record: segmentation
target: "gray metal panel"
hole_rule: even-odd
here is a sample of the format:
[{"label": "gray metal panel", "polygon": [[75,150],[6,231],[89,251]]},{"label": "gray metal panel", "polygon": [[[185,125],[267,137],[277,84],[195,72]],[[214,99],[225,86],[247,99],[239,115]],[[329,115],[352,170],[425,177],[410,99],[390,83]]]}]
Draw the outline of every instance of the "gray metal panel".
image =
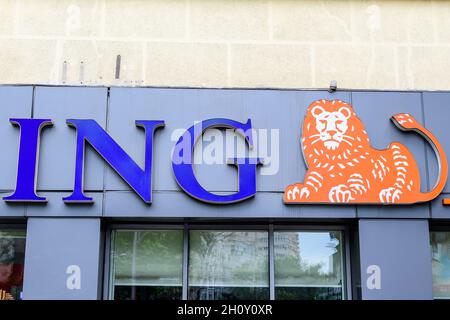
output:
[{"label": "gray metal panel", "polygon": [[280,147],[279,172],[275,175],[258,175],[259,182],[257,190],[266,191],[283,191],[290,184],[303,181],[307,169],[304,161],[300,143],[301,139],[301,130],[304,117],[308,106],[314,101],[320,99],[338,99],[350,102],[350,93],[346,92],[338,92],[330,93],[327,91],[291,91],[286,92],[282,91],[260,91],[263,93],[249,95],[247,99],[252,107],[248,112],[255,119],[253,123],[256,128],[280,129]]},{"label": "gray metal panel", "polygon": [[9,121],[10,118],[31,118],[32,98],[33,87],[7,86],[0,86],[0,136],[2,139],[2,150],[0,153],[0,190],[12,190],[15,188],[17,171],[17,159],[18,153],[20,132],[19,128],[12,125]]},{"label": "gray metal panel", "polygon": [[357,216],[360,218],[391,218],[395,219],[400,218],[430,218],[430,208],[428,203],[422,203],[424,204],[406,205],[375,205],[357,206]]},{"label": "gray metal panel", "polygon": [[[378,92],[357,92],[352,94],[353,108],[365,126],[370,138],[372,147],[379,149],[386,149],[391,142],[398,141],[405,145],[413,154],[419,167],[421,178],[421,190],[428,188],[427,177],[427,169],[425,155],[425,143],[421,137],[416,134],[410,133],[405,133],[397,129],[390,120],[390,117],[398,113],[411,113],[419,122],[423,123],[423,118],[420,93]],[[372,218],[428,218],[430,214],[428,206],[426,205],[402,206],[358,206],[357,213],[359,217]]]},{"label": "gray metal panel", "polygon": [[271,217],[288,218],[351,218],[355,217],[355,210],[353,206],[321,206],[317,205],[305,206],[287,206],[282,203],[282,193],[261,192],[251,199],[231,205],[214,205],[200,202],[190,197],[182,192],[162,191],[153,192],[153,204],[147,205],[136,195],[132,192],[126,191],[111,191],[106,192],[105,201],[104,216],[111,217],[204,217],[227,218],[267,218]]},{"label": "gray metal panel", "polygon": [[[134,124],[135,119],[146,119],[165,120],[167,126],[156,134],[154,149],[154,190],[179,190],[173,177],[171,165],[171,152],[176,141],[171,141],[172,132],[177,129],[190,127],[197,121],[213,118],[229,118],[245,123],[250,117],[254,129],[280,129],[280,165],[278,173],[274,175],[258,175],[258,191],[282,191],[288,184],[304,180],[305,168],[300,148],[300,128],[307,107],[312,101],[323,98],[328,99],[341,99],[349,101],[349,93],[329,93],[325,91],[297,91],[186,89],[122,88],[111,88],[108,124],[108,131],[140,166],[144,164],[144,135]],[[200,183],[209,191],[236,191],[236,172],[234,168],[226,165],[195,165],[196,174]],[[107,169],[105,190],[131,190],[112,170]]]},{"label": "gray metal panel", "polygon": [[450,206],[444,206],[442,203],[442,199],[445,198],[450,198],[450,194],[446,193],[448,194],[442,194],[431,202],[431,218],[436,219],[450,219]]},{"label": "gray metal panel", "polygon": [[424,139],[417,134],[410,132],[406,133],[396,128],[390,118],[397,113],[408,113],[414,116],[419,123],[424,123],[421,97],[421,93],[383,92],[354,92],[352,96],[353,107],[356,113],[362,121],[368,133],[372,147],[379,149],[385,149],[393,142],[399,142],[405,145],[413,154],[420,171],[421,185],[421,190],[428,190],[427,171],[425,152],[426,145]]},{"label": "gray metal panel", "polygon": [[[361,269],[362,298],[366,300],[391,299],[432,299],[432,276],[431,253],[428,224],[427,220],[379,220],[361,219],[359,223],[360,253]],[[379,266],[381,273],[381,289],[370,289],[366,286],[368,278],[367,268],[373,265]]]},{"label": "gray metal panel", "polygon": [[[117,216],[121,211],[126,216],[181,216],[187,211],[187,216],[231,216],[242,217],[244,213],[249,217],[355,217],[355,207],[317,206],[286,206],[281,203],[282,192],[288,184],[303,181],[306,169],[300,150],[300,130],[306,107],[313,101],[320,98],[350,100],[350,92],[329,93],[325,91],[184,89],[130,88],[111,88],[108,130],[114,139],[142,166],[144,158],[144,134],[134,124],[135,119],[163,119],[167,127],[156,132],[153,173],[155,194],[153,206],[148,206],[132,193],[126,193],[132,204],[129,208],[127,202],[115,203],[116,193],[108,193],[105,198],[113,200],[111,204],[106,203],[107,215]],[[181,193],[171,193],[179,190],[173,177],[170,155],[175,142],[170,139],[174,129],[188,127],[196,121],[224,117],[244,122],[251,117],[254,128],[271,129],[280,129],[280,168],[276,175],[258,175],[257,180],[258,195],[253,199],[231,206],[212,206],[197,201]],[[94,118],[105,128],[107,88],[37,87],[35,91],[34,118],[50,117],[55,121],[55,126],[44,130],[42,134],[38,189],[52,191],[71,190],[73,185],[75,141],[75,130],[64,124],[67,118]],[[359,117],[363,120],[374,147],[385,148],[393,141],[399,141],[407,145],[414,154],[420,167],[422,181],[426,181],[427,175],[423,140],[415,134],[405,134],[394,127],[388,118],[395,113],[406,112],[413,114],[419,121],[423,122],[420,93],[380,92],[352,92],[352,102]],[[0,97],[5,107],[0,109],[0,133],[4,138],[6,151],[0,155],[0,190],[13,190],[15,183],[19,131],[8,122],[9,117],[30,117],[32,87],[0,87]],[[43,206],[30,206],[28,216],[101,216],[102,197],[95,193],[96,202],[94,206],[67,206],[62,203],[59,193],[43,193],[49,195],[50,204]],[[226,165],[197,165],[195,169],[199,181],[211,192],[236,191],[236,169]],[[427,116],[425,124],[440,139],[447,151],[450,147],[445,128],[445,101],[450,98],[449,93],[424,93],[424,103]],[[423,205],[390,207],[376,206],[358,206],[358,217],[391,218],[426,218],[430,216],[428,203]],[[86,190],[102,191],[104,161],[90,149],[87,153],[85,181]],[[105,178],[107,190],[131,190],[109,167]],[[21,216],[25,210],[23,206],[3,204],[0,215]],[[446,216],[446,208],[437,206],[435,201],[433,205],[434,217]],[[433,163],[428,152],[430,177],[433,177]]]},{"label": "gray metal panel", "polygon": [[[425,116],[425,122],[426,126],[437,138],[439,140],[445,151],[447,156],[447,160],[450,160],[450,128],[449,124],[450,114],[450,93],[429,93],[425,92],[423,95],[423,100]],[[427,152],[428,166],[430,181],[434,184],[438,173],[437,162],[433,152]],[[443,191],[449,193],[450,191],[450,183],[449,178]]]},{"label": "gray metal panel", "polygon": [[[3,201],[0,200],[0,217],[23,217],[25,214],[25,205],[18,203],[10,203]],[[8,193],[0,193],[0,199],[12,193],[10,192]]]},{"label": "gray metal panel", "polygon": [[[81,219],[71,218],[64,219],[58,218],[28,218],[25,260],[24,289],[24,299],[58,299],[62,300],[95,299],[99,297],[98,287],[99,283],[100,237],[100,219],[88,218]],[[66,283],[68,277],[66,273],[67,267],[73,265],[79,266],[81,271],[81,289],[68,289]]]},{"label": "gray metal panel", "polygon": [[71,193],[51,192],[40,192],[39,195],[47,197],[48,201],[48,204],[40,203],[31,203],[27,204],[26,216],[45,217],[86,217],[101,217],[102,213],[103,193],[97,193],[89,192],[85,194],[94,199],[94,203],[84,204],[67,204],[62,201],[62,198],[67,196]]},{"label": "gray metal panel", "polygon": [[[34,103],[34,118],[51,118],[54,122],[54,126],[46,129],[42,132],[39,166],[38,189],[50,191],[72,190],[74,182],[76,141],[76,130],[67,126],[66,119],[72,118],[81,119],[94,119],[104,128],[106,128],[106,118],[107,88],[48,87],[36,87]],[[86,190],[103,190],[104,162],[89,146],[86,152],[84,185]]]}]

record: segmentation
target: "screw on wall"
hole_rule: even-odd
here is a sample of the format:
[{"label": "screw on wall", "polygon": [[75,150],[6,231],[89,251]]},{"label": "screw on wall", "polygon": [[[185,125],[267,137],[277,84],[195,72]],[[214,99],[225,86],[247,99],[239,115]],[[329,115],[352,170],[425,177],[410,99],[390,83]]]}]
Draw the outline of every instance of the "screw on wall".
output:
[{"label": "screw on wall", "polygon": [[330,85],[328,90],[331,94],[331,92],[335,92],[337,89],[337,81],[335,80],[331,80]]},{"label": "screw on wall", "polygon": [[67,61],[64,61],[62,67],[61,81],[63,84],[66,83],[67,79]]},{"label": "screw on wall", "polygon": [[117,55],[116,60],[115,75],[115,79],[120,79],[120,75],[121,61],[121,55]]},{"label": "screw on wall", "polygon": [[84,80],[84,68],[85,66],[83,61],[80,62],[80,67],[79,80],[80,84],[83,84]]}]

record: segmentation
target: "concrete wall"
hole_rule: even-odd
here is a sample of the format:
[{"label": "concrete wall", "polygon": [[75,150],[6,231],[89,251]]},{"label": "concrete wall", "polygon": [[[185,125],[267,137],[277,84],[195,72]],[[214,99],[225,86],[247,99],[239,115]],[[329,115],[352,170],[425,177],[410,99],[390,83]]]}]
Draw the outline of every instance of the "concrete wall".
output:
[{"label": "concrete wall", "polygon": [[[132,86],[250,87],[301,88],[327,88],[331,79],[337,80],[340,88],[389,89],[448,89],[450,85],[450,1],[359,1],[215,0],[0,0],[0,83],[109,85]],[[116,69],[117,55],[121,56],[120,73]]]}]

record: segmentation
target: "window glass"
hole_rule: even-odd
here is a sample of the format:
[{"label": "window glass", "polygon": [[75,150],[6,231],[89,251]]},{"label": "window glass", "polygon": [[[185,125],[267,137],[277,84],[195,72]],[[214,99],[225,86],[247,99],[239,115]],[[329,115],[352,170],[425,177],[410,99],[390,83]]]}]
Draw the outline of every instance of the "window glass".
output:
[{"label": "window glass", "polygon": [[343,299],[343,258],[342,249],[341,232],[301,232],[282,231],[274,233],[275,273],[275,298],[288,300],[293,299],[300,300],[298,299],[316,300]]},{"label": "window glass", "polygon": [[111,290],[113,299],[131,299],[135,300],[164,299],[168,300],[181,299],[182,291],[182,265],[183,243],[183,230],[118,230],[113,233],[112,268]]},{"label": "window glass", "polygon": [[256,299],[269,299],[268,264],[268,233],[256,231],[212,231],[196,230],[190,232],[189,267],[189,299],[200,300]]},{"label": "window glass", "polygon": [[450,232],[431,232],[432,258],[433,289],[433,296],[438,299],[450,299]]},{"label": "window glass", "polygon": [[21,299],[22,295],[23,278],[24,270],[25,240],[25,230],[0,230],[0,300],[16,300]]}]

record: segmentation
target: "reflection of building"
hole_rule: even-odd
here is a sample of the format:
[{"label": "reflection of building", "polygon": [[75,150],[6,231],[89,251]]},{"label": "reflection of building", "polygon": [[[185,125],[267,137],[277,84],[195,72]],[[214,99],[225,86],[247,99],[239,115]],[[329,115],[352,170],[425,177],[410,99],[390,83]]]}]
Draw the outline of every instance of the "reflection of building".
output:
[{"label": "reflection of building", "polygon": [[216,231],[214,232],[202,232],[199,245],[193,253],[193,261],[198,261],[199,272],[195,272],[197,276],[194,282],[200,282],[204,284],[221,286],[224,283],[239,282],[240,285],[245,285],[249,283],[267,282],[267,279],[260,279],[260,276],[267,267],[268,262],[267,255],[268,244],[267,233],[263,232],[232,232],[226,231],[220,232]]},{"label": "reflection of building", "polygon": [[333,252],[329,257],[329,268],[327,272],[330,274],[340,274],[341,270],[341,251],[336,249],[339,245],[340,239],[338,239],[334,238],[332,233],[330,233],[330,242],[328,246]]},{"label": "reflection of building", "polygon": [[341,265],[341,254],[340,252],[336,250],[329,258],[329,268],[328,273],[331,274],[338,274],[340,273]]},{"label": "reflection of building", "polygon": [[435,240],[435,244],[432,248],[432,257],[433,261],[438,261],[440,260],[442,256],[450,256],[450,236],[446,233],[441,232],[443,233],[436,233],[434,236]]},{"label": "reflection of building", "polygon": [[239,231],[235,232],[225,231],[202,231],[192,244],[190,260],[194,266],[191,270],[189,281],[191,286],[196,293],[193,295],[203,299],[235,299],[248,290],[261,293],[263,295],[268,292],[268,279],[267,275],[268,267],[268,238],[266,232],[253,232]]},{"label": "reflection of building", "polygon": [[433,286],[433,290],[437,297],[450,297],[450,234],[442,232],[437,232],[432,235],[433,244],[432,249],[432,266],[434,283]]},{"label": "reflection of building", "polygon": [[[196,265],[191,269],[190,280],[190,286],[197,287],[197,295],[203,298],[219,298],[234,297],[239,290],[254,290],[263,295],[268,286],[268,232],[255,232],[239,231],[235,232],[225,231],[201,231],[201,235],[196,238],[190,261]],[[274,240],[276,259],[288,259],[300,267],[299,233],[295,232],[274,232]]]},{"label": "reflection of building", "polygon": [[[267,260],[268,244],[267,232],[221,232],[217,234],[215,254],[225,260],[230,262],[231,266],[237,266],[243,262],[238,257],[245,257],[251,259],[252,261],[254,256],[259,262],[261,258]],[[274,242],[276,258],[288,258],[297,260],[300,264],[301,259],[300,253],[298,233],[294,232],[274,232],[275,241]]]},{"label": "reflection of building", "polygon": [[274,234],[275,258],[288,258],[297,260],[300,266],[301,259],[300,255],[299,238],[299,234],[295,232],[275,232]]}]

